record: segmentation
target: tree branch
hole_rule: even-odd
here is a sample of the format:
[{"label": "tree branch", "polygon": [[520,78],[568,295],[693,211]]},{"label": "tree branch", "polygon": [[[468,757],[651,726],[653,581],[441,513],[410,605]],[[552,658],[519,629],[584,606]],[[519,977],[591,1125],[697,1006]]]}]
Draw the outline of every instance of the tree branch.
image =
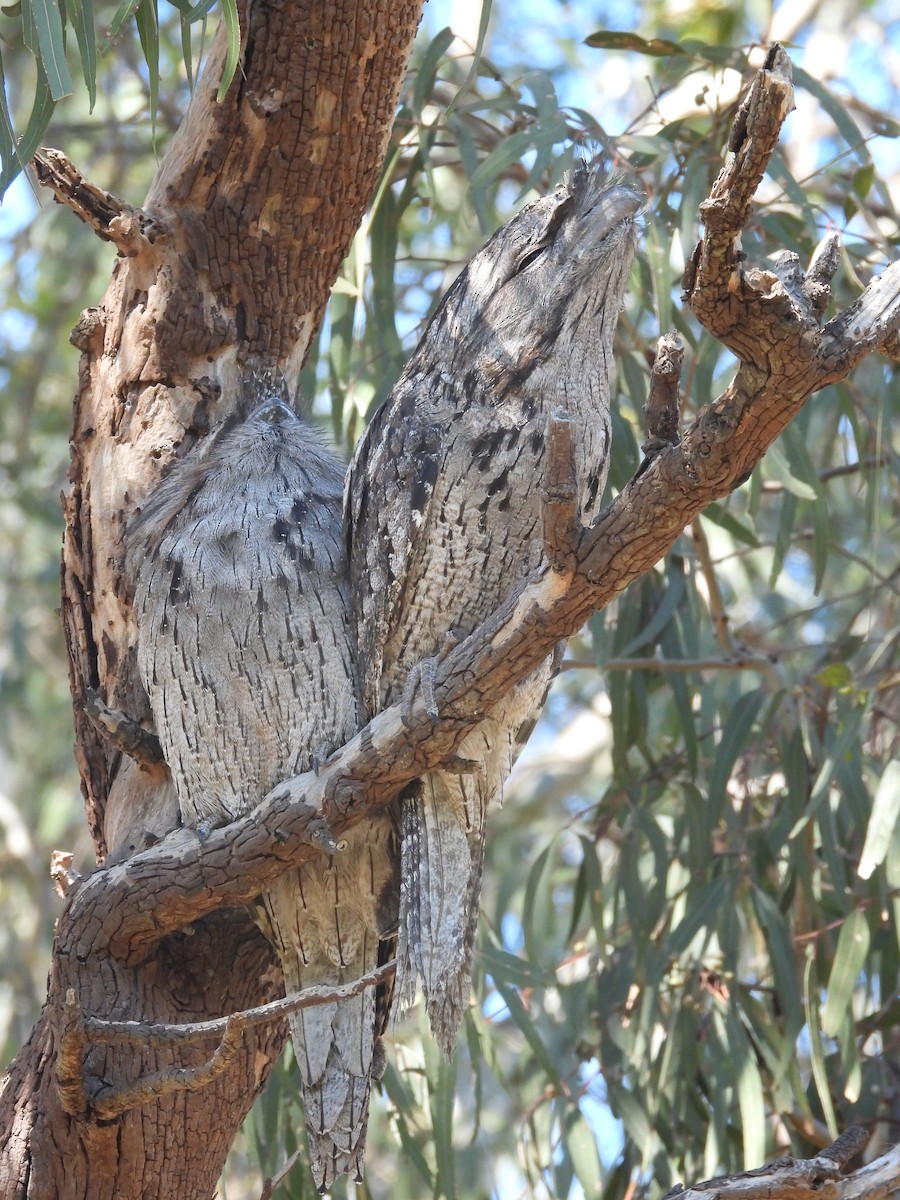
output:
[{"label": "tree branch", "polygon": [[679,386],[684,354],[684,342],[674,330],[659,339],[656,356],[651,370],[648,396],[643,408],[643,415],[646,421],[649,438],[642,446],[643,452],[651,458],[668,445],[677,443],[679,435],[680,413]]},{"label": "tree branch", "polygon": [[39,183],[52,191],[57,202],[69,207],[104,240],[113,242],[122,256],[131,257],[150,247],[166,233],[161,223],[142,210],[133,207],[101,188],[88,182],[67,156],[63,152],[50,148],[44,148],[35,154],[32,161]]},{"label": "tree branch", "polygon": [[[180,1025],[107,1020],[83,1014],[71,989],[66,996],[57,1069],[58,1087],[63,1108],[72,1115],[110,1120],[129,1110],[175,1092],[200,1090],[226,1071],[238,1056],[247,1028],[277,1023],[296,1011],[347,999],[383,982],[394,973],[396,964],[393,960],[343,986],[314,986],[272,1002],[217,1019]],[[84,1073],[84,1055],[90,1044],[120,1044],[157,1048],[191,1044],[217,1036],[221,1040],[208,1060],[196,1067],[171,1067],[148,1074],[125,1086],[105,1084],[92,1088]]]},{"label": "tree branch", "polygon": [[686,1189],[679,1186],[667,1193],[666,1200],[708,1200],[711,1192],[719,1200],[881,1200],[895,1192],[900,1184],[900,1144],[847,1177],[842,1177],[842,1173],[855,1156],[865,1148],[870,1133],[862,1127],[853,1125],[829,1147],[809,1160],[784,1158],[738,1175],[708,1180]]}]

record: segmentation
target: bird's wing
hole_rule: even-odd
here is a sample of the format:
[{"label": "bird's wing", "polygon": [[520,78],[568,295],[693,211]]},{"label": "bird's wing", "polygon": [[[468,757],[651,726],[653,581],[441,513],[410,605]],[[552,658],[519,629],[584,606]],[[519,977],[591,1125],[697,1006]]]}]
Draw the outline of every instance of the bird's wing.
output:
[{"label": "bird's wing", "polygon": [[391,397],[373,418],[359,445],[348,473],[344,502],[351,578],[358,619],[357,635],[364,715],[371,718],[380,708],[380,686],[384,665],[384,650],[398,617],[405,609],[404,593],[410,584],[418,546],[423,540],[432,516],[432,502],[442,454],[443,431],[437,422],[424,420],[417,414],[415,388],[401,380]]}]

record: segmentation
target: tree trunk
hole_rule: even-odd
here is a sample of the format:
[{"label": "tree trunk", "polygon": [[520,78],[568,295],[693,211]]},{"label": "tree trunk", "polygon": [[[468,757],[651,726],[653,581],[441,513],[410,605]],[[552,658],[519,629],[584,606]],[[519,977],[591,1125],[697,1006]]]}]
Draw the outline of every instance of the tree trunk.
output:
[{"label": "tree trunk", "polygon": [[[133,617],[122,575],[122,532],[170,459],[227,416],[238,401],[243,362],[249,355],[281,371],[293,388],[340,265],[374,190],[423,0],[304,0],[290,5],[258,0],[241,12],[243,60],[222,104],[215,101],[226,45],[221,29],[204,75],[141,211],[89,186],[60,155],[47,155],[38,166],[40,177],[121,251],[100,307],[86,310],[73,339],[82,352],[75,412],[62,570],[62,610],[70,661],[78,760],[91,830],[100,859],[123,858],[174,828],[179,818],[165,768],[138,768],[106,744],[85,715],[87,690],[146,723],[149,713],[136,671]],[[225,908],[162,940],[143,963],[126,965],[107,950],[110,929],[93,923],[83,907],[68,905],[60,917],[44,1013],[11,1067],[0,1103],[0,1196],[25,1198],[201,1197],[212,1195],[230,1144],[282,1047],[282,1027],[248,1030],[235,1063],[205,1088],[168,1094],[106,1122],[88,1119],[82,1079],[121,1086],[167,1066],[193,1066],[208,1058],[213,1044],[135,1054],[133,1046],[93,1047],[83,1058],[64,1054],[67,992],[81,1012],[105,1017],[181,1024],[244,1009],[280,994],[283,985],[270,948],[242,911]]]}]

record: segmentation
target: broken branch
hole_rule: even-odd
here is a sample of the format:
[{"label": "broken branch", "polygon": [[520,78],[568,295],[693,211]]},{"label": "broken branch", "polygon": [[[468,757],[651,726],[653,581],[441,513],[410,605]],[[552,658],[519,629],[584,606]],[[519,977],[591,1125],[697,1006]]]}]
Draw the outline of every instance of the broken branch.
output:
[{"label": "broken branch", "polygon": [[140,209],[134,208],[105,190],[88,182],[64,153],[53,148],[43,148],[34,155],[32,163],[40,184],[50,189],[58,202],[69,207],[104,240],[113,241],[122,257],[133,257],[163,236],[164,232],[159,222]]}]

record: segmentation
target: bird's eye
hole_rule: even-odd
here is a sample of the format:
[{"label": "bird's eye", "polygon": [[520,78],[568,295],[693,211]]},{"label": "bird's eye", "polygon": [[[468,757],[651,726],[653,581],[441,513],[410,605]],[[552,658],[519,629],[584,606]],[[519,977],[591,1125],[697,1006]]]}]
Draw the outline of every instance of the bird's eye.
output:
[{"label": "bird's eye", "polygon": [[545,249],[545,245],[538,245],[525,253],[516,265],[515,274],[521,273],[537,260],[543,253]]}]

